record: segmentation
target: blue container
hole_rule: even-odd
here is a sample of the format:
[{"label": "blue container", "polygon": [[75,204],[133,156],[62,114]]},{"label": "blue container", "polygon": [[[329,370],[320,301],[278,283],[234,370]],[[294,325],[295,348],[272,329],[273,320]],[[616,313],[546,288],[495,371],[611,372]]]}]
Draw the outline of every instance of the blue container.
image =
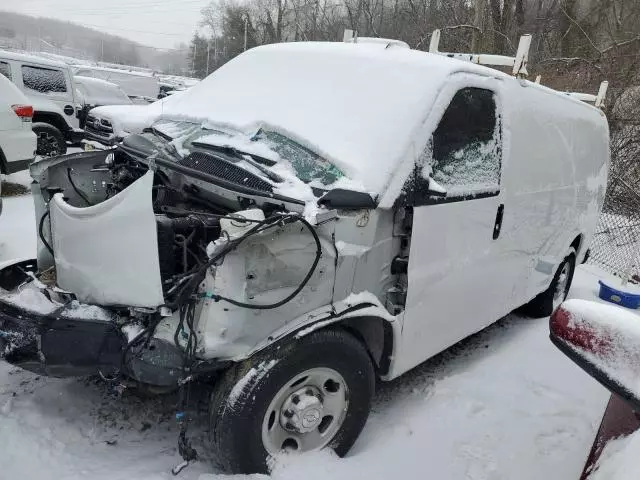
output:
[{"label": "blue container", "polygon": [[599,291],[599,297],[604,300],[632,309],[637,309],[640,305],[640,294],[634,294],[622,291],[607,285],[601,281],[599,281],[600,288]]}]

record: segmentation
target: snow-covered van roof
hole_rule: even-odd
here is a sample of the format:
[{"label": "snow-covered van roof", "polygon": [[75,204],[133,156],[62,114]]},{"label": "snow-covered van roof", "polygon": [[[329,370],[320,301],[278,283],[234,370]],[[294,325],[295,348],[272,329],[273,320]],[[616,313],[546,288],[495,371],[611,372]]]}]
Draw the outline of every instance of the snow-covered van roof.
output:
[{"label": "snow-covered van roof", "polygon": [[475,73],[485,77],[516,80],[504,73],[487,67],[410,49],[374,44],[314,42],[298,42],[263,46],[249,50],[223,66],[166,108],[162,117],[167,118],[196,120],[240,129],[246,132],[262,127],[281,132],[332,162],[367,191],[378,194],[386,191],[399,165],[409,157],[416,158],[428,139],[422,128],[439,94],[453,73],[464,72]]},{"label": "snow-covered van roof", "polygon": [[4,50],[0,50],[0,58],[3,59],[32,63],[40,65],[61,68],[67,68],[67,64],[61,62],[48,59],[38,56],[19,53]]}]

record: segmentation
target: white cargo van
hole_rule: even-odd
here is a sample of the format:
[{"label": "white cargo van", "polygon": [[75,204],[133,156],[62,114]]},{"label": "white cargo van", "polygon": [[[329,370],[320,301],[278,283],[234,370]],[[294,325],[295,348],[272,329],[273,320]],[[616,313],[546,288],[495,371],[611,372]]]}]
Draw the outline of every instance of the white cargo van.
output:
[{"label": "white cargo van", "polygon": [[[410,49],[400,42],[378,40],[374,43],[284,43],[250,49],[177,98],[147,131],[127,136],[117,148],[38,162],[31,167],[39,237],[39,258],[0,269],[0,320],[6,361],[49,375],[77,375],[98,371],[105,377],[168,389],[186,388],[195,380],[211,383],[210,418],[212,455],[231,472],[267,471],[267,459],[283,450],[304,452],[329,446],[342,456],[353,445],[366,422],[377,379],[390,380],[523,305],[533,316],[547,315],[566,297],[576,264],[583,259],[593,235],[606,188],[609,147],[608,123],[601,109],[524,79],[526,55],[493,58],[494,63],[513,66],[515,77],[475,63],[486,57],[466,56],[471,62]],[[188,459],[194,457],[182,429],[179,451]]]}]

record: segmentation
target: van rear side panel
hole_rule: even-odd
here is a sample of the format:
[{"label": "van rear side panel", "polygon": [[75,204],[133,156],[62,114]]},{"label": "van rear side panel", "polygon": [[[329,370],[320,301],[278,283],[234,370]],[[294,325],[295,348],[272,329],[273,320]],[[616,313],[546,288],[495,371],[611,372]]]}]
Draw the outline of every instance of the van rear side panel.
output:
[{"label": "van rear side panel", "polygon": [[580,235],[578,261],[582,258],[592,238],[604,199],[609,159],[609,133],[606,118],[600,110],[551,90],[531,83],[512,80],[507,87],[509,101],[505,113],[505,141],[508,151],[505,156],[504,181],[505,203],[503,233],[521,253],[514,260],[522,271],[522,281],[515,286],[513,294],[518,303],[525,303],[548,287],[559,264],[566,255],[572,242]]}]

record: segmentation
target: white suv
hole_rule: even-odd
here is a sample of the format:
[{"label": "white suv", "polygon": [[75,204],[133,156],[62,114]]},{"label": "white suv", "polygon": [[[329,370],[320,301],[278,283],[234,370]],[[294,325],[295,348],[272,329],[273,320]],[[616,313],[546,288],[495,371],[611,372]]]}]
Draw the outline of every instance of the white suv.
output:
[{"label": "white suv", "polygon": [[72,71],[68,65],[34,56],[0,50],[0,73],[13,82],[27,97],[34,108],[33,123],[32,127],[38,138],[38,154],[44,156],[54,156],[66,153],[67,145],[79,143],[83,136],[83,132],[79,127],[78,113],[81,107],[76,96],[76,91]]},{"label": "white suv", "polygon": [[[32,129],[33,108],[20,90],[4,76],[0,73],[0,174],[9,174],[27,168],[34,157],[36,146],[36,136]],[[2,209],[2,201],[0,197],[0,213]]]}]

